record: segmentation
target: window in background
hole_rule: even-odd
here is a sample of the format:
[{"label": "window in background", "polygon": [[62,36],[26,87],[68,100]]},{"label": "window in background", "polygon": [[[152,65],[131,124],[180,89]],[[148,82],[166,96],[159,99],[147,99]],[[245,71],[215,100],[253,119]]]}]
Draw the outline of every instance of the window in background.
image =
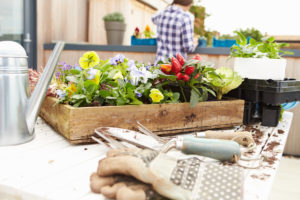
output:
[{"label": "window in background", "polygon": [[1,0],[0,11],[0,41],[7,40],[12,40],[18,42],[22,44],[23,39],[23,35],[24,29],[23,30],[24,15],[23,0]]}]

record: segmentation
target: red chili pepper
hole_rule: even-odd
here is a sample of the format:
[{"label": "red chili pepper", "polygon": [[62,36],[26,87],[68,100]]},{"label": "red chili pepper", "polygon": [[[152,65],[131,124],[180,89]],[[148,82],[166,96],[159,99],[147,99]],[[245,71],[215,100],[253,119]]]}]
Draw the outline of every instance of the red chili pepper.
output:
[{"label": "red chili pepper", "polygon": [[182,70],[182,66],[179,62],[175,57],[172,57],[171,64],[172,62],[172,73],[173,71],[176,75],[178,73]]},{"label": "red chili pepper", "polygon": [[202,59],[200,55],[198,54],[196,54],[192,59],[201,61]]},{"label": "red chili pepper", "polygon": [[189,75],[193,73],[195,69],[195,67],[193,66],[187,66],[185,69],[185,74]]},{"label": "red chili pepper", "polygon": [[162,72],[164,72],[166,74],[170,74],[170,73],[172,69],[172,65],[168,64],[161,64],[160,68]]},{"label": "red chili pepper", "polygon": [[179,73],[176,74],[177,78],[177,80],[181,80],[183,78],[183,74],[179,72]]},{"label": "red chili pepper", "polygon": [[183,74],[183,78],[182,76],[183,81],[187,82],[190,78],[189,76],[185,74],[184,76]]},{"label": "red chili pepper", "polygon": [[194,78],[197,79],[200,75],[201,74],[197,73]]},{"label": "red chili pepper", "polygon": [[182,66],[185,64],[185,60],[183,56],[179,53],[178,52],[176,57],[179,62]]}]

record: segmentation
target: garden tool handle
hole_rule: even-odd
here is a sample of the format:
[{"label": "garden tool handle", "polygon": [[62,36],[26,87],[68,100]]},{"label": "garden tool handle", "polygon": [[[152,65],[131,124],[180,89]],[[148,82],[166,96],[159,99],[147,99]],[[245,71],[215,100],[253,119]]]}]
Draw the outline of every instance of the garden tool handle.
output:
[{"label": "garden tool handle", "polygon": [[196,154],[202,156],[213,158],[222,161],[234,161],[234,156],[240,157],[241,156],[240,147],[238,143],[234,141],[229,140],[211,139],[197,138],[188,136],[177,140],[176,144],[176,148],[181,150],[183,153],[188,154]]},{"label": "garden tool handle", "polygon": [[234,131],[230,132],[214,131],[207,131],[205,132],[195,133],[195,136],[199,138],[217,139],[231,140],[237,137],[238,136],[251,136],[251,133],[243,131],[233,132]]}]

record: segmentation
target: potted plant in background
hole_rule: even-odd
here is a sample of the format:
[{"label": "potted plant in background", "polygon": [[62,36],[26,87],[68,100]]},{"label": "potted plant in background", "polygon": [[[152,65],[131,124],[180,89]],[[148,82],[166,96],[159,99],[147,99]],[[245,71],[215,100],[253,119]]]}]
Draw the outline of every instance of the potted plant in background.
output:
[{"label": "potted plant in background", "polygon": [[157,45],[157,41],[156,38],[154,38],[155,33],[152,31],[149,25],[146,25],[144,32],[140,32],[140,29],[137,27],[136,27],[132,36],[131,37],[131,44],[132,46],[137,45],[146,45],[155,46]]},{"label": "potted plant in background", "polygon": [[107,38],[107,44],[112,45],[122,45],[124,36],[124,34],[126,27],[124,16],[120,13],[118,12],[114,12],[116,13],[107,14],[103,19],[105,23],[106,34]]},{"label": "potted plant in background", "polygon": [[232,45],[230,57],[235,57],[234,64],[234,70],[240,74],[243,78],[256,79],[263,79],[284,80],[285,76],[286,60],[282,58],[282,55],[293,54],[292,52],[284,51],[280,49],[289,45],[285,43],[276,43],[274,37],[263,38],[262,41],[257,41],[251,37],[248,45],[247,39],[242,33],[236,32],[239,37],[237,40],[237,45]]}]

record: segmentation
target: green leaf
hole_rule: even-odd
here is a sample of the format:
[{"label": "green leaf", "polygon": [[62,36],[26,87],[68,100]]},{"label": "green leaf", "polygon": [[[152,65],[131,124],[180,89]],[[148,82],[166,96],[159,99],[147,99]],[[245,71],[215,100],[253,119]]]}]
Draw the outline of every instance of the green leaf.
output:
[{"label": "green leaf", "polygon": [[274,42],[275,40],[275,38],[273,37],[269,37],[269,39],[268,37],[266,41],[270,43]]},{"label": "green leaf", "polygon": [[178,101],[180,97],[180,93],[176,92],[172,94],[174,95],[171,97],[172,102],[174,102]]},{"label": "green leaf", "polygon": [[82,75],[79,79],[77,86],[77,91],[78,93],[82,93],[82,91],[84,87],[84,82],[83,77]]},{"label": "green leaf", "polygon": [[117,99],[117,97],[107,96],[106,99],[115,100]]},{"label": "green leaf", "polygon": [[73,95],[72,95],[71,99],[77,100],[81,99],[85,99],[86,97],[86,95],[80,94],[75,94]]},{"label": "green leaf", "polygon": [[104,98],[105,98],[111,95],[111,93],[109,91],[105,90],[100,90],[99,93],[100,96]]},{"label": "green leaf", "polygon": [[208,93],[206,89],[206,88],[202,90],[202,95],[200,97],[199,101],[203,102],[206,101],[207,101],[208,97]]},{"label": "green leaf", "polygon": [[126,99],[121,98],[117,98],[117,102],[116,100],[117,105],[125,105],[127,103],[126,100]]},{"label": "green leaf", "polygon": [[71,69],[70,72],[71,74],[76,75],[80,74],[82,72],[79,70],[75,69]]},{"label": "green leaf", "polygon": [[193,89],[191,90],[190,103],[191,108],[195,107],[198,103],[200,98],[199,94]]},{"label": "green leaf", "polygon": [[125,85],[125,83],[123,79],[119,79],[119,77],[117,80],[120,87],[124,87]]},{"label": "green leaf", "polygon": [[240,40],[238,44],[241,45],[247,45],[247,38],[241,33],[237,31],[234,32],[239,36]]},{"label": "green leaf", "polygon": [[183,67],[194,65],[200,63],[201,63],[201,61],[193,59],[186,61]]},{"label": "green leaf", "polygon": [[84,88],[85,88],[87,92],[92,93],[94,93],[97,89],[98,91],[99,86],[100,85],[98,85],[94,82],[91,80],[86,80],[84,83]]},{"label": "green leaf", "polygon": [[113,79],[113,77],[114,77],[117,72],[118,74],[118,70],[114,69],[112,69],[112,70],[108,72],[108,77],[109,79]]},{"label": "green leaf", "polygon": [[76,103],[72,105],[75,107],[79,107],[83,102],[83,100],[81,100]]},{"label": "green leaf", "polygon": [[67,81],[71,82],[78,83],[78,78],[76,76],[70,75],[71,76],[67,76],[66,79]]},{"label": "green leaf", "polygon": [[250,45],[256,45],[256,40],[252,38],[250,38],[250,42],[249,40]]},{"label": "green leaf", "polygon": [[133,98],[131,103],[130,101],[131,106],[132,105],[139,105],[143,104],[143,102],[135,98]]},{"label": "green leaf", "polygon": [[172,75],[158,74],[158,77],[162,79],[167,79],[172,81],[176,81],[177,77],[178,76]]},{"label": "green leaf", "polygon": [[216,93],[212,90],[206,87],[203,87],[202,85],[201,89],[205,90],[209,93],[214,96],[216,96]]}]

